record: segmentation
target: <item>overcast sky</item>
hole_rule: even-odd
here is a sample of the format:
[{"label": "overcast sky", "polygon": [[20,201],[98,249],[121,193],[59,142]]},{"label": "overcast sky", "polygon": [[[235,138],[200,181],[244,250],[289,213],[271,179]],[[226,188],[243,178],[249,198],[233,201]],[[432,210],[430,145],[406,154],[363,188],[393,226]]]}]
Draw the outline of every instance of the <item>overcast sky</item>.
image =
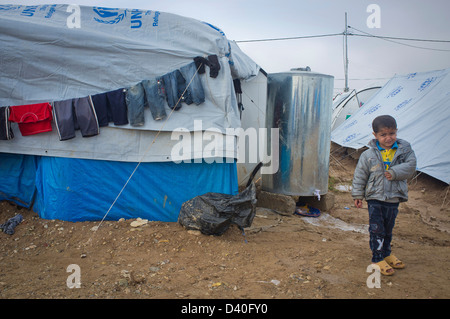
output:
[{"label": "overcast sky", "polygon": [[[368,33],[372,35],[420,39],[443,40],[449,41],[445,43],[393,40],[386,40],[348,35],[349,87],[358,89],[372,84],[384,84],[392,75],[449,68],[450,67],[450,0],[253,0],[229,0],[225,1],[207,0],[137,0],[133,1],[117,0],[74,0],[53,2],[36,0],[8,1],[0,0],[0,4],[34,4],[61,3],[122,8],[150,9],[177,14],[211,23],[224,31],[228,39],[237,41],[242,50],[269,73],[288,71],[292,68],[309,66],[314,71],[335,76],[336,89],[344,87],[343,35],[316,38],[255,42],[238,42],[248,40],[268,39],[342,33],[345,28],[345,13],[347,12],[347,25],[352,27],[349,32],[360,34]],[[368,10],[370,4],[376,4],[379,11]]]}]

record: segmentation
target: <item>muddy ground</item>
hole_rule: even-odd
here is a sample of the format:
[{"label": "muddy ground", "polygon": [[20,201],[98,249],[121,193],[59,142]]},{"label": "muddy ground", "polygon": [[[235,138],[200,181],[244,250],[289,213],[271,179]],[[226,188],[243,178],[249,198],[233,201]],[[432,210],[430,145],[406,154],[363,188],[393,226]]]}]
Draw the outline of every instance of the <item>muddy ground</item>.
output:
[{"label": "muddy ground", "polygon": [[[389,277],[381,276],[380,288],[369,288],[366,281],[372,273],[367,272],[371,256],[369,245],[367,203],[362,210],[355,208],[349,192],[344,187],[350,185],[356,161],[345,149],[334,149],[330,163],[330,190],[327,196],[334,196],[334,206],[317,218],[303,217],[292,214],[285,215],[263,207],[258,208],[252,226],[243,232],[232,226],[223,236],[208,236],[184,229],[180,224],[155,221],[136,227],[130,225],[133,220],[105,221],[94,231],[99,222],[72,222],[42,219],[32,211],[21,209],[7,202],[0,203],[0,224],[19,213],[25,218],[12,235],[0,233],[0,299],[222,299],[446,299],[450,297],[450,197],[448,185],[421,173],[409,182],[411,200],[400,205],[400,210],[394,230],[393,253],[406,263],[406,268]],[[77,281],[71,276],[77,273],[70,265],[79,265],[81,287],[68,288]]]}]

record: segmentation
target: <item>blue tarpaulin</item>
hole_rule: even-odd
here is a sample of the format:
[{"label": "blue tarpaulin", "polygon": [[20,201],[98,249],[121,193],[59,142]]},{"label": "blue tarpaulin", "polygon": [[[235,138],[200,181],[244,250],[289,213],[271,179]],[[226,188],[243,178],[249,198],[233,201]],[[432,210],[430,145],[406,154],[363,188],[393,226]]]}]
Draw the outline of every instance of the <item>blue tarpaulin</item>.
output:
[{"label": "blue tarpaulin", "polygon": [[140,217],[144,219],[171,222],[177,221],[182,203],[196,196],[209,192],[216,192],[234,195],[238,190],[236,163],[183,163],[163,162],[141,163],[106,161],[66,158],[29,156],[1,153],[0,158],[1,179],[0,199],[12,200],[18,198],[15,202],[28,208],[35,192],[33,209],[42,218],[76,221],[110,220],[127,219]]},{"label": "blue tarpaulin", "polygon": [[0,201],[7,200],[15,203],[21,206],[28,208],[32,205],[33,198],[35,191],[35,179],[38,156],[17,154],[12,154],[0,153]]}]

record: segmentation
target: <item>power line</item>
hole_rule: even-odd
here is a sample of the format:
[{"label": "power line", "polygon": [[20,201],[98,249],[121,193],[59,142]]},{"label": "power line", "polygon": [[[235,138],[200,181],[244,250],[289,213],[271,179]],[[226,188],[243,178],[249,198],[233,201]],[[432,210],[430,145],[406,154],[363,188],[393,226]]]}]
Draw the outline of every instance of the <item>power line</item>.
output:
[{"label": "power line", "polygon": [[450,41],[444,40],[434,40],[420,39],[404,38],[400,38],[381,36],[377,36],[357,29],[350,26],[347,26],[350,28],[363,33],[365,34],[356,34],[350,33],[347,35],[352,36],[357,36],[366,37],[377,38],[390,42],[410,47],[434,51],[441,51],[450,52],[450,50],[446,49],[440,49],[425,47],[418,46],[399,42],[391,40],[392,39],[396,39],[412,41],[422,41],[435,42],[446,43],[450,43]]},{"label": "power line", "polygon": [[338,36],[343,35],[343,33],[336,33],[334,34],[329,34],[315,35],[303,36],[293,37],[275,38],[263,39],[243,40],[239,40],[235,41],[236,43],[253,42],[262,42],[271,41],[290,40],[300,39],[313,38],[325,37]]},{"label": "power line", "polygon": [[450,40],[442,40],[428,39],[408,38],[400,37],[380,36],[373,35],[369,33],[365,32],[350,26],[347,26],[350,28],[355,30],[366,34],[367,35],[351,34],[348,35],[362,36],[366,36],[379,38],[386,39],[404,40],[413,41],[434,42],[446,43],[450,43]]},{"label": "power line", "polygon": [[392,40],[415,41],[427,42],[442,43],[450,43],[450,40],[423,39],[415,38],[398,37],[386,36],[377,36],[360,30],[350,26],[347,27],[363,33],[365,34],[346,33],[344,32],[340,33],[326,34],[314,35],[291,37],[270,38],[262,39],[238,40],[234,42],[238,43],[267,42],[272,41],[295,40],[300,39],[317,38],[326,37],[339,36],[347,34],[349,36],[357,36],[364,37],[377,38],[394,43],[411,47],[416,48],[437,51],[443,51],[450,52],[450,50],[444,49],[440,49],[424,47],[398,42]]}]

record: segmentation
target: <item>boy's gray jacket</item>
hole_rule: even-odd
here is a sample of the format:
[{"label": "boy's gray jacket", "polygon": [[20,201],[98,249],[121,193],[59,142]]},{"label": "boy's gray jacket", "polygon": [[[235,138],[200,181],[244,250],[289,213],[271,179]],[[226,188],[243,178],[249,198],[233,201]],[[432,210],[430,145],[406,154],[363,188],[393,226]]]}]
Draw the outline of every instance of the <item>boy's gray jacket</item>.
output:
[{"label": "boy's gray jacket", "polygon": [[370,148],[362,153],[355,170],[354,175],[352,189],[352,198],[357,199],[376,200],[385,201],[389,199],[398,198],[401,202],[408,201],[408,194],[407,179],[413,176],[416,169],[416,156],[410,145],[407,141],[401,139],[397,139],[398,148],[388,170],[391,174],[393,178],[390,182],[384,175],[384,166],[381,154],[377,147],[375,138],[368,143]]}]

